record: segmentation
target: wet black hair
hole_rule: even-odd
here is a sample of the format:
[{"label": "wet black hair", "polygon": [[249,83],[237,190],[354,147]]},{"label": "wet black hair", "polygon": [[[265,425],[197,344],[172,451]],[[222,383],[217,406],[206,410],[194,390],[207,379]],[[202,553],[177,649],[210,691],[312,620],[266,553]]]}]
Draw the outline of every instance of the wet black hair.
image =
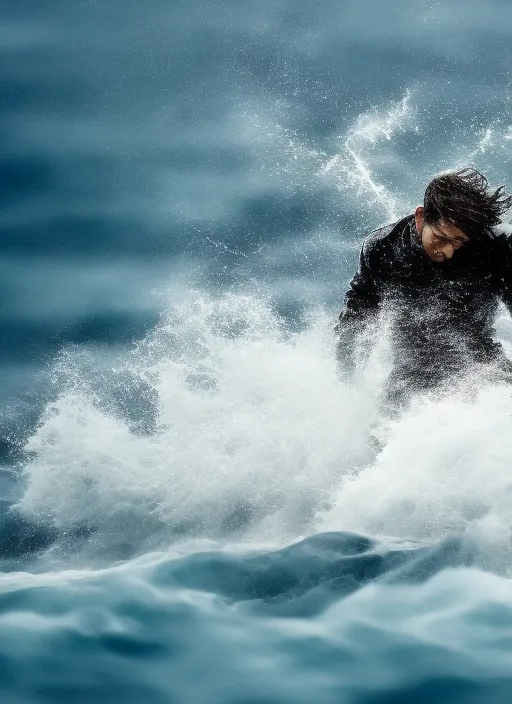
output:
[{"label": "wet black hair", "polygon": [[470,238],[482,236],[489,233],[493,227],[501,222],[501,217],[512,205],[512,196],[505,192],[505,187],[501,186],[493,192],[489,191],[487,178],[474,168],[467,167],[456,171],[445,173],[435,177],[427,186],[424,198],[424,218],[427,223],[436,224],[441,218],[457,227]]}]

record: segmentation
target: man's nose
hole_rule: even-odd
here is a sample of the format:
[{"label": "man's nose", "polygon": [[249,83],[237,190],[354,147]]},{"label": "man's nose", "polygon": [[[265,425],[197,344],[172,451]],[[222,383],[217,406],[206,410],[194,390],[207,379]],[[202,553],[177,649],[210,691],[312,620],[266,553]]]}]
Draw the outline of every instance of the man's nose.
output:
[{"label": "man's nose", "polygon": [[443,248],[443,253],[447,259],[451,259],[455,250],[455,247],[451,244],[446,244]]}]

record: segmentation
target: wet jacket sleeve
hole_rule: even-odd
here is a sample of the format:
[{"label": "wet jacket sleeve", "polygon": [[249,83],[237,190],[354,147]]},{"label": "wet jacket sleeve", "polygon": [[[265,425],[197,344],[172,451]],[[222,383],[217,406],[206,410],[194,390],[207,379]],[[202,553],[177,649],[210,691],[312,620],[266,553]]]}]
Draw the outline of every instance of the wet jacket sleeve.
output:
[{"label": "wet jacket sleeve", "polygon": [[512,316],[512,228],[505,226],[500,229],[506,230],[499,235],[499,263],[500,285],[500,296]]},{"label": "wet jacket sleeve", "polygon": [[501,269],[501,298],[503,302],[507,307],[508,311],[512,316],[512,234],[504,237],[504,243],[502,252]]},{"label": "wet jacket sleeve", "polygon": [[359,333],[363,332],[367,324],[373,320],[377,312],[380,301],[378,290],[378,274],[375,267],[370,264],[369,247],[365,240],[361,250],[358,270],[351,282],[345,297],[345,307],[339,317],[339,321],[335,328],[337,357],[340,371],[350,374],[354,369],[357,338]]}]

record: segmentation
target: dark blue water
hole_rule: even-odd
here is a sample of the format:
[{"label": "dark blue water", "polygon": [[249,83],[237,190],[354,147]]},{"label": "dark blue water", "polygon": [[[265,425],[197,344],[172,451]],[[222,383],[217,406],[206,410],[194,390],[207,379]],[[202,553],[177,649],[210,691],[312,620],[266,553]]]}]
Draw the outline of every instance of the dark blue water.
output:
[{"label": "dark blue water", "polygon": [[[411,212],[434,172],[470,164],[484,171],[492,183],[512,185],[510,94],[512,6],[505,2],[305,2],[298,0],[211,2],[6,2],[2,5],[0,77],[2,148],[0,159],[0,381],[0,699],[7,704],[59,702],[217,704],[468,702],[507,703],[512,699],[512,510],[512,398],[508,388],[477,377],[437,398],[418,398],[401,417],[386,418],[376,401],[389,368],[386,337],[383,333],[355,389],[342,384],[336,374],[331,331],[366,231]],[[512,323],[500,313],[496,334],[512,354]]]}]

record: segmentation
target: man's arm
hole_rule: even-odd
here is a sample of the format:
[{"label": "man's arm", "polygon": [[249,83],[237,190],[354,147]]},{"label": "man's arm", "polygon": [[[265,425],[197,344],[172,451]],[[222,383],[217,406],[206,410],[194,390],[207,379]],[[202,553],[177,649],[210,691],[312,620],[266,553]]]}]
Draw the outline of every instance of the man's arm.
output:
[{"label": "man's arm", "polygon": [[512,316],[512,226],[508,224],[502,223],[495,230],[496,238],[498,245],[499,277],[499,287],[501,299]]},{"label": "man's arm", "polygon": [[[496,264],[495,271],[498,277],[498,289],[501,300],[505,305],[510,315],[512,316],[512,226],[508,224],[502,223],[494,228],[495,238],[495,258]],[[505,380],[512,384],[512,362],[506,355],[500,342],[494,342],[494,349],[496,357],[495,361],[498,367],[505,375]]]},{"label": "man's arm", "polygon": [[345,296],[345,307],[339,317],[339,321],[335,328],[335,332],[337,336],[336,348],[339,367],[342,373],[349,374],[354,372],[357,337],[374,318],[378,310],[380,298],[375,279],[375,274],[370,263],[367,240],[365,240],[361,249],[358,271],[350,283],[350,287]]}]

